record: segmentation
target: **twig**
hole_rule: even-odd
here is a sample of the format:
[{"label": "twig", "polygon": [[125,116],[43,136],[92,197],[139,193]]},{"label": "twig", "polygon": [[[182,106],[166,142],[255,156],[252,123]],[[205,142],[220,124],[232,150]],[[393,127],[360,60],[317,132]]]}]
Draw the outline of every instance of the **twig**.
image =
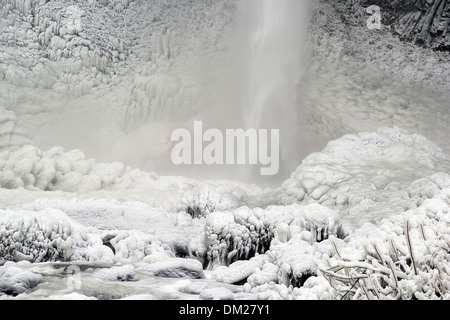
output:
[{"label": "twig", "polygon": [[421,234],[424,240],[427,241],[427,239],[425,235],[424,228],[422,223],[420,223],[419,226],[419,228],[421,232]]},{"label": "twig", "polygon": [[351,277],[342,275],[332,272],[325,270],[320,270],[324,273],[334,278],[339,280],[344,283],[346,283],[350,282],[355,279],[366,278],[367,278],[367,275],[363,275],[357,276],[356,277],[352,276]]},{"label": "twig", "polygon": [[398,283],[396,275],[394,270],[394,266],[392,260],[389,261],[389,266],[391,270],[393,279],[394,279],[396,287],[395,289],[397,290],[398,288]]},{"label": "twig", "polygon": [[[357,279],[346,293],[342,296],[340,300],[342,300],[349,292],[353,290],[353,289],[359,281],[359,279]],[[354,295],[355,299],[357,298],[359,293],[360,289],[357,289]],[[364,275],[367,271],[367,270],[366,268],[363,273]],[[357,271],[359,269],[358,267]]]},{"label": "twig", "polygon": [[373,246],[377,255],[378,255],[380,262],[381,260],[384,264],[384,260],[381,255],[375,242],[373,245]]},{"label": "twig", "polygon": [[334,250],[339,258],[342,260],[344,260],[341,255],[334,240],[334,237],[330,237],[329,239],[332,245]]},{"label": "twig", "polygon": [[391,246],[392,250],[394,253],[396,261],[400,260],[399,259],[398,254],[398,252],[396,248],[392,239],[389,239],[389,245]]},{"label": "twig", "polygon": [[406,221],[405,230],[405,235],[408,249],[410,254],[411,260],[413,266],[413,270],[415,275],[418,275],[417,269],[414,257],[413,255],[411,241],[409,233],[409,220]]},{"label": "twig", "polygon": [[365,281],[362,279],[358,280],[360,281],[360,285],[363,290],[364,291],[366,296],[368,300],[371,300],[371,298],[368,291],[367,290]]},{"label": "twig", "polygon": [[[371,278],[369,275],[368,280],[370,283],[372,290],[378,300],[380,298],[379,296],[379,292],[377,287],[372,280],[372,276]],[[378,284],[379,284],[377,280],[375,283]]]}]

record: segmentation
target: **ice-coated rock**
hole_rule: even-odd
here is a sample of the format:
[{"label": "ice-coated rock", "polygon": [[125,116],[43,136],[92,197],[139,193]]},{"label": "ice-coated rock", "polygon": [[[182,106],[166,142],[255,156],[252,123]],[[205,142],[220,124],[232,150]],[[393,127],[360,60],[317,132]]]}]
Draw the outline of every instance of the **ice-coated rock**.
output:
[{"label": "ice-coated rock", "polygon": [[23,270],[12,263],[7,263],[2,267],[0,267],[0,296],[2,292],[7,295],[17,296],[17,295],[28,292],[28,291],[36,286],[43,281],[43,276],[36,274],[32,272]]},{"label": "ice-coated rock", "polygon": [[182,278],[201,279],[205,277],[203,271],[202,264],[198,261],[193,259],[174,258],[149,264],[145,263],[140,263],[136,270],[144,273],[153,275],[158,277],[177,278]]}]

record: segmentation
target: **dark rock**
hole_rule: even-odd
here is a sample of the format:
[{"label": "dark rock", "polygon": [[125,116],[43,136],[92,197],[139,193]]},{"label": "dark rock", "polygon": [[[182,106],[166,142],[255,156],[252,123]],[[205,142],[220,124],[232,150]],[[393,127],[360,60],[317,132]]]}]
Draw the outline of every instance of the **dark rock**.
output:
[{"label": "dark rock", "polygon": [[112,251],[115,256],[116,252],[116,251],[114,247],[111,243],[111,240],[116,236],[114,235],[107,235],[102,238],[103,244],[105,246],[109,247]]},{"label": "dark rock", "polygon": [[189,269],[184,267],[175,267],[177,268],[173,268],[163,269],[155,271],[153,275],[158,277],[175,278],[183,278],[196,279],[200,279],[204,278],[204,275],[202,271]]},{"label": "dark rock", "polygon": [[3,272],[0,276],[0,293],[3,293],[7,295],[16,296],[22,293],[29,292],[33,288],[43,281],[43,275],[33,273],[29,271],[25,271],[17,267],[10,267]]},{"label": "dark rock", "polygon": [[399,35],[401,39],[412,42],[427,48],[431,48],[435,50],[450,51],[450,0],[361,0],[361,4],[365,6],[378,5],[382,10],[382,23],[388,25],[393,25],[394,32]]}]

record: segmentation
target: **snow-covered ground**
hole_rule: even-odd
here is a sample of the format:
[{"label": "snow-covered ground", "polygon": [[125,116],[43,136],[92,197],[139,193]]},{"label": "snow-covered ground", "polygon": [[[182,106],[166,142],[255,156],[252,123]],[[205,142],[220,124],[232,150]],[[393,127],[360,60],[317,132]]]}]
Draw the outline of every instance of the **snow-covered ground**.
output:
[{"label": "snow-covered ground", "polygon": [[258,181],[235,167],[192,168],[169,166],[172,145],[169,139],[174,128],[189,127],[193,120],[205,120],[210,127],[224,128],[242,125],[236,119],[238,108],[235,55],[237,0],[109,0],[95,1],[61,0],[49,1],[3,0],[0,9],[0,299],[412,299],[450,299],[450,54],[430,51],[398,40],[385,25],[380,31],[367,29],[365,10],[357,1],[313,1],[302,61],[306,67],[298,87],[298,134],[294,140],[300,150],[293,169],[275,182]]}]

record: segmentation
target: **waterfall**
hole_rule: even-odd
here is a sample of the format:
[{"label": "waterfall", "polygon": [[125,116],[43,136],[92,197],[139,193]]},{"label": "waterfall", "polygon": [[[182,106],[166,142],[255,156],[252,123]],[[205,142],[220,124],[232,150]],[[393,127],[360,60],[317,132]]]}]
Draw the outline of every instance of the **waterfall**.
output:
[{"label": "waterfall", "polygon": [[238,47],[242,54],[241,68],[242,98],[242,106],[244,122],[248,128],[256,128],[280,129],[280,160],[285,172],[280,173],[285,175],[292,171],[300,163],[298,137],[300,133],[298,121],[300,114],[297,92],[297,86],[304,68],[302,56],[306,31],[308,1],[304,0],[241,0],[238,7],[238,30],[240,37],[238,41]]},{"label": "waterfall", "polygon": [[[217,128],[223,132],[228,129],[240,128],[257,130],[264,129],[278,129],[280,134],[280,169],[271,183],[284,180],[300,163],[300,132],[298,121],[301,110],[298,97],[298,85],[305,64],[302,59],[306,31],[308,0],[236,0],[234,8],[214,6],[216,18],[210,21],[223,21],[226,12],[232,13],[233,18],[221,27],[211,30],[210,24],[204,26],[196,33],[194,38],[179,37],[162,42],[153,36],[153,50],[157,55],[161,51],[155,44],[162,43],[167,50],[157,59],[153,56],[148,72],[135,79],[130,103],[127,110],[126,123],[127,132],[131,132],[149,123],[154,124],[158,122],[184,122],[186,127],[190,127],[193,121],[202,120],[205,128]],[[244,165],[238,168],[234,166],[227,167],[221,166],[201,167],[201,175],[205,176],[206,170],[212,171],[212,176],[216,175],[254,181],[268,179],[259,177],[259,166]],[[179,54],[167,55],[171,47],[179,48]],[[183,175],[197,169],[183,167]],[[177,33],[184,34],[181,28]]]}]

